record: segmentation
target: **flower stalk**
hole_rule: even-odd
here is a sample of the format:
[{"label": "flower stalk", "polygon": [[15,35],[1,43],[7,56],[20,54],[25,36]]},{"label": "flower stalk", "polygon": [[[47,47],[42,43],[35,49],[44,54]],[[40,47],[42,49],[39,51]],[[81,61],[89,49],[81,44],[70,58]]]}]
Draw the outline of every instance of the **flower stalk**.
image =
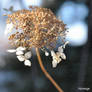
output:
[{"label": "flower stalk", "polygon": [[55,87],[59,92],[64,92],[60,87],[50,75],[46,70],[43,65],[40,55],[39,50],[40,49],[36,48],[36,52],[39,64],[41,69],[45,75]]}]

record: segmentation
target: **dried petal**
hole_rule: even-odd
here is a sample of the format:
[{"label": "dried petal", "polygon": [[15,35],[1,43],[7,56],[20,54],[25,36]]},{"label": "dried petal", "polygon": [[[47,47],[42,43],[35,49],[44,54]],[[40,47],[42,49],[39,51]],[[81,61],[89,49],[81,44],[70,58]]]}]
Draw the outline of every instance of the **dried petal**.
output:
[{"label": "dried petal", "polygon": [[57,63],[60,63],[62,59],[60,58],[58,58]]},{"label": "dried petal", "polygon": [[55,68],[56,68],[57,64],[58,64],[56,60],[53,60],[52,63],[52,67]]},{"label": "dried petal", "polygon": [[66,59],[66,55],[63,53],[59,53],[61,54],[61,58],[65,60]]},{"label": "dried petal", "polygon": [[56,52],[56,56],[59,57],[61,56],[61,53],[60,52]]},{"label": "dried petal", "polygon": [[29,66],[31,66],[31,61],[29,60],[25,60],[24,63],[24,65]]},{"label": "dried petal", "polygon": [[58,46],[58,50],[61,54],[63,51],[63,47],[61,45],[59,48]]},{"label": "dried petal", "polygon": [[23,55],[25,53],[22,51],[18,51],[17,50],[16,55]]},{"label": "dried petal", "polygon": [[27,59],[31,58],[32,55],[30,50],[29,52],[25,53],[25,58]]},{"label": "dried petal", "polygon": [[26,50],[26,48],[21,46],[16,49],[18,51],[22,51]]},{"label": "dried petal", "polygon": [[55,53],[52,49],[51,52],[51,56],[55,56]]},{"label": "dried petal", "polygon": [[20,61],[24,61],[25,59],[25,57],[21,55],[22,56],[17,56],[18,60]]},{"label": "dried petal", "polygon": [[7,50],[7,52],[13,53],[17,51],[14,49],[9,49],[11,50]]}]

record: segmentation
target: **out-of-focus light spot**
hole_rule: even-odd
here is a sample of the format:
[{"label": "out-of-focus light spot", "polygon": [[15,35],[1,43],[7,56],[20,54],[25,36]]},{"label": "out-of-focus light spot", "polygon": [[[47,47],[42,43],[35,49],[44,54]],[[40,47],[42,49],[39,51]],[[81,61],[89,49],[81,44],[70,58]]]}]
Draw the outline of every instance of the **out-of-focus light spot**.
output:
[{"label": "out-of-focus light spot", "polygon": [[[13,2],[14,11],[15,10],[21,10],[22,8],[21,2],[20,4],[17,0],[16,2]],[[12,6],[12,5],[11,4],[11,6]]]},{"label": "out-of-focus light spot", "polygon": [[86,23],[84,22],[78,22],[74,24],[73,24],[69,27],[69,31],[67,35],[66,39],[69,40],[71,45],[74,46],[79,46],[85,44],[87,41],[88,27]]},{"label": "out-of-focus light spot", "polygon": [[59,16],[64,22],[64,23],[68,24],[74,21],[75,11],[75,4],[72,2],[65,2],[60,8],[58,12],[57,11],[57,16]]},{"label": "out-of-focus light spot", "polygon": [[60,8],[57,13],[57,17],[58,15],[61,19],[62,20],[63,20],[65,24],[67,24],[68,27],[69,25],[68,29],[69,27],[69,32],[67,36],[67,40],[69,40],[71,45],[73,46],[77,46],[85,44],[87,40],[87,37],[88,33],[87,35],[88,29],[87,24],[84,22],[86,17],[88,16],[88,12],[89,12],[88,8],[85,4],[81,3],[80,4],[72,2],[73,1],[68,1],[64,3]]},{"label": "out-of-focus light spot", "polygon": [[35,6],[41,6],[42,2],[42,0],[23,0],[26,6],[27,9],[30,5]]},{"label": "out-of-focus light spot", "polygon": [[63,23],[70,24],[71,24],[77,21],[84,20],[88,15],[88,9],[86,5],[84,4],[78,4],[73,2],[67,1],[69,2],[66,2],[62,5],[57,13],[57,17],[58,16],[65,22]]},{"label": "out-of-focus light spot", "polygon": [[89,13],[88,7],[84,4],[77,4],[77,11],[76,11],[78,19],[85,19],[88,15],[88,11]]}]

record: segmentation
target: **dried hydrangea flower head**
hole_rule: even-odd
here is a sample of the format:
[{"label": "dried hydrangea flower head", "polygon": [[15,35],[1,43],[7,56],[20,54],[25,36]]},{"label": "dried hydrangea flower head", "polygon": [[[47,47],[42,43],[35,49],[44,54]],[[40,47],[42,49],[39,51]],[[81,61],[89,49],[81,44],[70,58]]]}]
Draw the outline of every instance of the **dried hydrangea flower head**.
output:
[{"label": "dried hydrangea flower head", "polygon": [[[45,47],[51,50],[54,48],[55,48],[58,37],[65,37],[66,33],[64,32],[66,32],[66,28],[64,23],[58,19],[56,17],[50,9],[44,8],[35,7],[31,7],[31,10],[23,10],[25,9],[16,11],[14,13],[7,15],[8,17],[7,21],[7,25],[6,29],[5,34],[12,33],[14,33],[9,36],[9,38],[10,44],[18,48],[19,47],[26,47],[29,51],[32,48],[39,48],[43,49]],[[47,56],[50,54],[46,51],[45,50],[45,55]],[[52,54],[52,51],[51,52]],[[59,56],[60,58],[60,55]]]},{"label": "dried hydrangea flower head", "polygon": [[16,28],[16,32],[9,37],[9,39],[12,43],[14,45],[17,47],[20,46],[24,46],[22,47],[27,46],[29,48],[36,47],[34,48],[38,47],[36,48],[41,48],[45,46],[48,48],[52,48],[56,46],[56,43],[58,36],[63,35],[64,35],[64,31],[66,30],[65,25],[63,22],[56,18],[56,17],[52,12],[51,10],[46,8],[42,8],[36,7],[37,8],[33,8],[31,11],[27,10],[21,10],[17,11],[10,15],[6,15],[8,16],[7,22],[8,26],[10,24],[15,30]]},{"label": "dried hydrangea flower head", "polygon": [[[15,52],[19,61],[24,62],[25,65],[27,66],[31,66],[31,61],[29,59],[32,57],[31,48],[36,48],[36,51],[39,63],[42,70],[46,76],[52,83],[57,89],[59,92],[63,92],[61,88],[59,86],[53,79],[45,69],[42,63],[42,61],[39,52],[39,48],[43,51],[44,51],[46,56],[50,56],[48,55],[51,54],[53,60],[52,61],[52,65],[54,69],[57,65],[59,63],[63,60],[61,59],[66,59],[66,57],[63,50],[68,42],[64,42],[62,46],[58,47],[58,51],[56,53],[54,50],[55,46],[56,48],[56,44],[59,36],[60,37],[61,37],[63,41],[66,35],[66,25],[60,20],[56,18],[56,17],[50,9],[37,7],[32,7],[31,5],[30,10],[24,10],[26,9],[15,11],[11,10],[14,12],[12,14],[8,14],[7,23],[6,27],[5,34],[9,34],[10,32],[9,38],[8,38],[11,45],[12,45],[17,48],[15,49],[6,50],[9,51],[7,52],[13,53]],[[46,48],[50,50],[50,53],[45,49]]]}]

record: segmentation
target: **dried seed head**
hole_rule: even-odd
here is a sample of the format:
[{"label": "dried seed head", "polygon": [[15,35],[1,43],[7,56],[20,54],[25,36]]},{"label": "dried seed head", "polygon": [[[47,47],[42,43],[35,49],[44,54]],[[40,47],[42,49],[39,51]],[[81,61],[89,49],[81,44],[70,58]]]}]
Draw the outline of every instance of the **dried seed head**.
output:
[{"label": "dried seed head", "polygon": [[31,11],[29,10],[19,10],[15,12],[10,15],[6,15],[8,16],[7,23],[7,24],[11,24],[11,23],[13,24],[13,28],[16,29],[16,32],[13,34],[9,36],[10,43],[14,46],[19,47],[19,46],[31,48],[34,47],[41,48],[45,46],[46,47],[50,49],[54,48],[56,46],[56,42],[59,36],[65,36],[65,30],[66,32],[65,24],[63,22],[56,18],[56,17],[52,12],[50,9],[44,8],[35,7],[33,8],[32,6]]}]

